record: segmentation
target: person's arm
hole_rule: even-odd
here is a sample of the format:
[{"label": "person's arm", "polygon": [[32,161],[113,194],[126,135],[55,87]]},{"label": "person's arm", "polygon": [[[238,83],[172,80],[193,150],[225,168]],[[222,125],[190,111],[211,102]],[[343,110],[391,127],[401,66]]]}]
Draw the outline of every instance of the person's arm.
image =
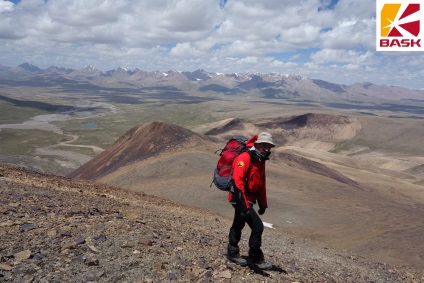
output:
[{"label": "person's arm", "polygon": [[234,183],[234,196],[237,203],[241,211],[246,213],[250,207],[245,193],[245,189],[247,185],[246,182],[246,178],[250,164],[250,156],[246,154],[243,154],[238,156],[235,160],[233,164],[233,171],[232,176]]}]

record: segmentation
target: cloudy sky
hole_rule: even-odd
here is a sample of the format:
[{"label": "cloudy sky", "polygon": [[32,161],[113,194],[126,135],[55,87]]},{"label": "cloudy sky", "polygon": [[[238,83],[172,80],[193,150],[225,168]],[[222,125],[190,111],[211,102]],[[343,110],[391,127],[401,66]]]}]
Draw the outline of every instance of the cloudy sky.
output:
[{"label": "cloudy sky", "polygon": [[171,70],[191,71],[202,69],[211,72],[229,73],[236,72],[276,72],[284,74],[296,74],[338,83],[372,82],[378,84],[400,85],[412,88],[424,88],[424,52],[376,52],[376,3],[370,0],[12,0],[0,0],[0,64],[13,67],[25,62],[44,68],[55,66],[79,69],[89,64],[103,71],[121,67],[166,71]]}]

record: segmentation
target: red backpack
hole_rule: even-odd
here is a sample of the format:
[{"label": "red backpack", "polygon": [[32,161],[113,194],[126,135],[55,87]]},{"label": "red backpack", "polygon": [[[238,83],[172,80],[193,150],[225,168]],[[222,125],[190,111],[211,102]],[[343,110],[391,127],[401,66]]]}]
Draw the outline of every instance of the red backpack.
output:
[{"label": "red backpack", "polygon": [[224,191],[229,191],[231,186],[232,174],[232,165],[235,158],[243,152],[247,150],[246,144],[247,138],[242,136],[234,136],[226,143],[225,147],[221,150],[220,157],[217,163],[216,167],[214,171],[213,180],[211,184],[214,183],[217,188]]}]

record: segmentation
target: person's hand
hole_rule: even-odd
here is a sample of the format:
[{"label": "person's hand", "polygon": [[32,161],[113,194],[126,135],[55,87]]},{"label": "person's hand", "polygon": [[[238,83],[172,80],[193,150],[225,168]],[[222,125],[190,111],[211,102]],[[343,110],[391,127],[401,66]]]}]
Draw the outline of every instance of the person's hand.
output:
[{"label": "person's hand", "polygon": [[258,211],[259,215],[263,215],[265,212],[266,208],[260,208]]}]

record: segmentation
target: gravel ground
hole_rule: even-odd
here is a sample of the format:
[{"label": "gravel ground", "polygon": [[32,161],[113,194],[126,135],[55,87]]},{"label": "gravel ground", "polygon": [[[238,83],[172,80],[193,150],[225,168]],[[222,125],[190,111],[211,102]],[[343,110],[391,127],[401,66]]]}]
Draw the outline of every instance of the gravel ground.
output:
[{"label": "gravel ground", "polygon": [[[144,194],[84,181],[75,181],[61,177],[30,172],[26,169],[4,165],[0,165],[0,282],[199,282],[400,282],[424,282],[424,273],[411,269],[372,262],[347,252],[334,250],[318,244],[270,229],[265,230],[263,242],[264,253],[273,264],[273,269],[261,272],[253,266],[241,267],[227,261],[225,257],[227,235],[231,220],[205,210],[180,205],[167,200]],[[247,254],[247,238],[249,229],[245,228],[241,245],[243,254]]]}]

